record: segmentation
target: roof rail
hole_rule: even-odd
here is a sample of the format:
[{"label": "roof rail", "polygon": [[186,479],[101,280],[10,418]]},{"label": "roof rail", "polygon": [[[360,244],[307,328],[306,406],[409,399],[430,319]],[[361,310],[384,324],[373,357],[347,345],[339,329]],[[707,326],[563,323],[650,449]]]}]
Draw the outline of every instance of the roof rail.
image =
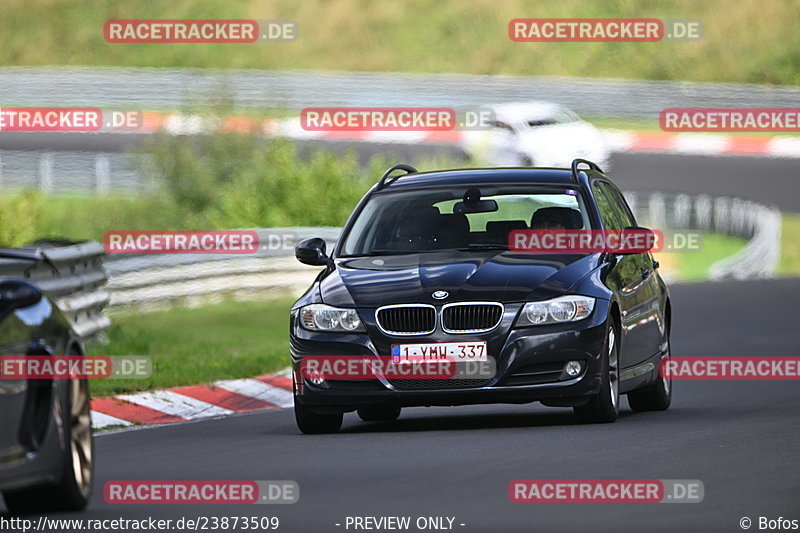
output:
[{"label": "roof rail", "polygon": [[376,190],[380,190],[386,186],[390,184],[400,177],[400,175],[391,177],[390,176],[394,171],[399,170],[403,170],[407,174],[412,173],[416,173],[419,171],[414,167],[407,164],[400,163],[393,166],[386,170],[380,179],[377,185]]},{"label": "roof rail", "polygon": [[603,170],[597,164],[591,161],[584,159],[577,158],[572,161],[571,167],[571,172],[572,180],[577,184],[579,183],[578,174],[580,170],[578,167],[581,164],[585,164],[589,166],[591,171],[592,170],[603,173]]}]

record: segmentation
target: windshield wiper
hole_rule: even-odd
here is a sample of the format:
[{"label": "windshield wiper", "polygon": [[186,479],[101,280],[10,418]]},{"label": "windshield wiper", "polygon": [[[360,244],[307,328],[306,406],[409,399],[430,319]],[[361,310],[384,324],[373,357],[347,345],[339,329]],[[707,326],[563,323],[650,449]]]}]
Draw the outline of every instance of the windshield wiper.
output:
[{"label": "windshield wiper", "polygon": [[421,250],[400,250],[378,249],[373,249],[368,253],[360,254],[360,256],[367,256],[390,255],[398,255],[419,253]]},{"label": "windshield wiper", "polygon": [[360,257],[391,255],[418,254],[440,252],[454,249],[460,251],[480,251],[484,250],[493,251],[506,251],[510,249],[505,245],[496,244],[473,243],[466,247],[452,248],[422,248],[415,250],[400,250],[378,249],[372,249],[369,253],[359,254]]},{"label": "windshield wiper", "polygon": [[495,244],[473,243],[466,246],[468,247],[457,248],[457,250],[462,251],[487,250],[502,250],[504,251],[509,249],[507,245]]}]

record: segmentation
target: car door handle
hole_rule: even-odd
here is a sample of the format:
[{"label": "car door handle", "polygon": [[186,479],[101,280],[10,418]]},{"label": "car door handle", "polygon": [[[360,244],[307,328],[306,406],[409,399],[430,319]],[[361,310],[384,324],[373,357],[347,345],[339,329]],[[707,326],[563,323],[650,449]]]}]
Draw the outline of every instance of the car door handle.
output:
[{"label": "car door handle", "polygon": [[644,268],[641,271],[642,279],[645,279],[650,275],[651,271],[651,270]]}]

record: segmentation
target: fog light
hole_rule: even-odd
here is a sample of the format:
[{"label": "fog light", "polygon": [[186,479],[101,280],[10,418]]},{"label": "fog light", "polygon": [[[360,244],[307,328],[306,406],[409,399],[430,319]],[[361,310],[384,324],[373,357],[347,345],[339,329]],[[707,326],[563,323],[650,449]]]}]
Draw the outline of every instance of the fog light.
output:
[{"label": "fog light", "polygon": [[581,372],[582,364],[578,361],[569,361],[565,367],[566,374],[571,377],[577,377]]},{"label": "fog light", "polygon": [[311,384],[318,387],[323,387],[326,383],[323,375],[317,372],[312,372],[314,373],[309,372],[306,377],[307,381]]}]

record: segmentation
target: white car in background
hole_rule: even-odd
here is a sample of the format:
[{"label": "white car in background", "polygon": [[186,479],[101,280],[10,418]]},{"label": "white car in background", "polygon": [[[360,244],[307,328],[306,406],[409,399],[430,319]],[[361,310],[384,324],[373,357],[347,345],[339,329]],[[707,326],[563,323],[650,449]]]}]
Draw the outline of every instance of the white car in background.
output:
[{"label": "white car in background", "polygon": [[462,139],[464,150],[478,160],[492,166],[517,166],[568,167],[575,158],[584,158],[595,162],[605,170],[609,163],[609,152],[601,133],[594,126],[578,117],[572,110],[555,103],[534,101],[532,102],[510,103],[486,106],[493,113],[489,129],[465,131]]}]

